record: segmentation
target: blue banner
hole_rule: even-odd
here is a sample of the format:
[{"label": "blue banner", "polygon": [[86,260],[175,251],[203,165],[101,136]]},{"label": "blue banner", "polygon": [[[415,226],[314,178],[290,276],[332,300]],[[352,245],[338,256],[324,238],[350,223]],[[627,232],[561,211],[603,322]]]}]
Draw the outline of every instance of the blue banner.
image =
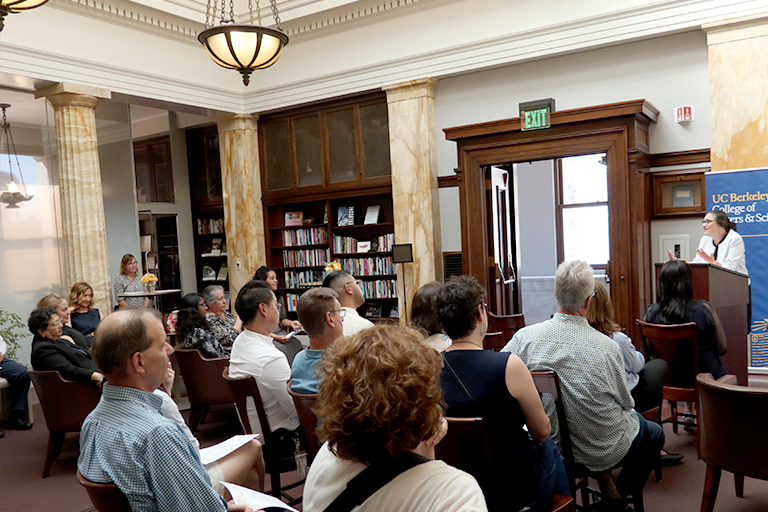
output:
[{"label": "blue banner", "polygon": [[707,210],[723,210],[736,225],[745,244],[746,262],[751,281],[752,319],[749,353],[750,367],[768,367],[768,265],[764,264],[763,259],[768,253],[768,169],[752,169],[736,171],[712,172],[706,174]]}]

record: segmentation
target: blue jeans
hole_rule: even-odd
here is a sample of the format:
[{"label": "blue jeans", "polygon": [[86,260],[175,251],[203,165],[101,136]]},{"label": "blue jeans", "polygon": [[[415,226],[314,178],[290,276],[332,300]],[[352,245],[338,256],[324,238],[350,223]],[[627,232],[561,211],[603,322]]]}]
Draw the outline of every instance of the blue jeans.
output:
[{"label": "blue jeans", "polygon": [[660,450],[664,447],[665,435],[661,426],[654,422],[649,422],[636,412],[640,425],[640,429],[628,452],[617,466],[621,466],[622,470],[616,484],[617,489],[622,496],[635,495],[641,493],[651,471],[657,462]]},{"label": "blue jeans", "polygon": [[571,495],[568,479],[565,469],[562,454],[556,443],[550,438],[543,443],[534,443],[534,450],[538,455],[538,459],[532,470],[539,481],[539,488],[531,504],[531,508],[535,511],[542,510],[548,510],[553,494],[558,494],[567,496]]}]

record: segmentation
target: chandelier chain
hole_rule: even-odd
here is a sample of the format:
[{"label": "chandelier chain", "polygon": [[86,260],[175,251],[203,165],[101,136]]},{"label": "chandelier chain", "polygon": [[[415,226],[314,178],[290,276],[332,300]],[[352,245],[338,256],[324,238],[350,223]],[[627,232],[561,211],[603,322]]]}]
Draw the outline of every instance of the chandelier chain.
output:
[{"label": "chandelier chain", "polygon": [[225,22],[225,0],[221,0],[221,24],[224,24]]},{"label": "chandelier chain", "polygon": [[254,23],[253,11],[252,0],[250,0],[248,1],[250,20],[250,24],[253,25]]},{"label": "chandelier chain", "polygon": [[260,4],[259,0],[256,0],[256,4],[258,24],[260,27],[262,24],[260,9]]},{"label": "chandelier chain", "polygon": [[234,11],[234,1],[232,0],[230,0],[230,21],[234,23],[235,22]]},{"label": "chandelier chain", "polygon": [[206,11],[206,16],[205,27],[208,28],[208,27],[212,26],[211,15],[212,8],[211,6],[212,0],[208,0],[207,2]]},{"label": "chandelier chain", "polygon": [[282,31],[281,25],[281,21],[279,15],[276,5],[276,0],[270,0],[270,4],[272,9],[274,19],[275,19],[277,29]]},{"label": "chandelier chain", "polygon": [[6,113],[6,107],[2,108],[3,115],[2,120],[3,118],[2,128],[3,134],[6,144],[6,150],[8,154],[9,173],[11,177],[11,181],[13,181],[13,169],[12,165],[11,154],[15,157],[17,167],[20,180],[24,191],[24,195],[27,196],[27,190],[17,153],[10,128],[10,124],[7,122]]}]

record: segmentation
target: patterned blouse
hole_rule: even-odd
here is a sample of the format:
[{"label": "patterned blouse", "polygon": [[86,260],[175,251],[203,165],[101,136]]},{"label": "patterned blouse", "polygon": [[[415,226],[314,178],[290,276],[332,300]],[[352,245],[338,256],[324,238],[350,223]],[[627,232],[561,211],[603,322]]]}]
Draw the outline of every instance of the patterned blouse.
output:
[{"label": "patterned blouse", "polygon": [[214,337],[209,331],[200,327],[196,327],[181,343],[182,348],[192,348],[200,350],[205,358],[229,357],[231,351],[223,347]]},{"label": "patterned blouse", "polygon": [[128,306],[143,306],[145,297],[121,297],[117,295],[126,292],[142,292],[146,291],[145,284],[141,282],[139,277],[135,275],[133,282],[125,275],[120,275],[115,278],[113,289],[118,302],[121,300],[125,300]]},{"label": "patterned blouse", "polygon": [[237,337],[240,333],[234,328],[236,321],[236,316],[226,311],[224,313],[226,320],[213,313],[206,314],[206,318],[210,326],[213,337],[224,347],[231,347]]}]

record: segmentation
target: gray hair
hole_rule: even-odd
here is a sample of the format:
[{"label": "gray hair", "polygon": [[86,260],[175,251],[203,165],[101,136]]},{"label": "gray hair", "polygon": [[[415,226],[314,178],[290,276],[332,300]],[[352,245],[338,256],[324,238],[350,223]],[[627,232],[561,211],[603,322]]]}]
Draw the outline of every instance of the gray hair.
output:
[{"label": "gray hair", "polygon": [[580,311],[588,297],[594,292],[595,282],[592,268],[584,261],[575,260],[561,263],[558,268],[555,275],[555,296],[560,310],[571,313],[576,313]]},{"label": "gray hair", "polygon": [[201,294],[206,304],[210,306],[216,299],[217,295],[218,295],[219,291],[223,291],[223,287],[219,285],[210,285],[205,288]]}]

